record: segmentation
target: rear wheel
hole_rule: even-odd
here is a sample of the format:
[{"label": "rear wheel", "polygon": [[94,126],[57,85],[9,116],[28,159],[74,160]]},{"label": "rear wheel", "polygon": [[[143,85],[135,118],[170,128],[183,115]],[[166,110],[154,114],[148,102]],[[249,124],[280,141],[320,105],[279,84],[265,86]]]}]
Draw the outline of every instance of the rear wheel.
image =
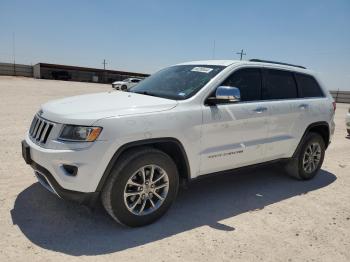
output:
[{"label": "rear wheel", "polygon": [[127,86],[126,85],[122,85],[121,88],[122,91],[127,91]]},{"label": "rear wheel", "polygon": [[325,144],[323,139],[320,135],[316,133],[310,132],[304,140],[302,145],[295,158],[293,158],[287,163],[286,168],[287,173],[291,176],[298,179],[305,180],[313,178],[317,173],[321,167],[324,159],[325,151]]},{"label": "rear wheel", "polygon": [[141,226],[149,224],[160,218],[168,209],[176,197],[179,182],[177,170],[174,162],[168,155],[161,151],[151,148],[140,148],[142,149],[132,150],[123,155],[116,165],[109,178],[102,192],[102,202],[107,212],[117,221],[122,224],[129,226]]}]

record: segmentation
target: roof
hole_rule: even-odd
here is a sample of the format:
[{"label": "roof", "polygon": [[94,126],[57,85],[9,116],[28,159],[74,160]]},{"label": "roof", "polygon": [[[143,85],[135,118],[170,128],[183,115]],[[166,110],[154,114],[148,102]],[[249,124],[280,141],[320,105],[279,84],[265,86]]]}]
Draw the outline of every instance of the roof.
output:
[{"label": "roof", "polygon": [[74,66],[65,65],[55,64],[43,63],[39,63],[34,66],[36,66],[40,65],[40,67],[43,67],[56,69],[61,70],[59,69],[68,70],[75,70],[93,72],[102,72],[113,73],[117,74],[133,76],[133,77],[137,76],[142,77],[146,77],[150,75],[148,74],[140,73],[124,71],[104,69],[93,68]]},{"label": "roof", "polygon": [[235,60],[202,60],[200,61],[193,61],[177,64],[180,65],[215,65],[228,66],[234,63],[238,63],[243,61]]},{"label": "roof", "polygon": [[295,71],[304,72],[312,72],[310,70],[291,65],[281,64],[269,62],[245,61],[247,60],[203,60],[201,61],[195,61],[187,62],[179,64],[177,65],[219,65],[223,66],[238,65],[254,65],[270,67],[282,69],[287,69]]}]

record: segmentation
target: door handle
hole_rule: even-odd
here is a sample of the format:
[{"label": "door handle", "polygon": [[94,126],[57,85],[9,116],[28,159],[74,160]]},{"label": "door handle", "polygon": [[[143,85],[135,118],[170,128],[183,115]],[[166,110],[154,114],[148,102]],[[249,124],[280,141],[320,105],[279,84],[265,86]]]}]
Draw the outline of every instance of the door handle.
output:
[{"label": "door handle", "polygon": [[307,104],[300,104],[299,107],[301,109],[306,109],[310,106]]},{"label": "door handle", "polygon": [[267,111],[267,108],[265,107],[259,107],[253,110],[253,111],[257,113],[261,113]]}]

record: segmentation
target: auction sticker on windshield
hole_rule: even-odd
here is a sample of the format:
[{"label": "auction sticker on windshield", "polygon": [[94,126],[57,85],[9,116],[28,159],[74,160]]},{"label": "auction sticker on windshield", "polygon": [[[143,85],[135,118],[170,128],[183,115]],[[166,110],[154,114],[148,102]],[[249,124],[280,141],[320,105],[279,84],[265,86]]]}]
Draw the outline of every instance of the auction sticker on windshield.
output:
[{"label": "auction sticker on windshield", "polygon": [[202,67],[195,67],[190,71],[199,72],[205,73],[209,73],[213,70],[212,68]]}]

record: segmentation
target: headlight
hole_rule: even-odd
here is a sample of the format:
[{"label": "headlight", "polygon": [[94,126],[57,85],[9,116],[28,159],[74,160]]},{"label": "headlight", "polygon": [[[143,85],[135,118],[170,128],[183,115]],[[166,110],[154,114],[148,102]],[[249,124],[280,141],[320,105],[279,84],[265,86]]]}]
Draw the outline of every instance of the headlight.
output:
[{"label": "headlight", "polygon": [[102,130],[102,128],[100,127],[77,126],[74,125],[64,125],[59,136],[59,140],[71,141],[78,142],[91,142],[95,141],[98,137]]}]

